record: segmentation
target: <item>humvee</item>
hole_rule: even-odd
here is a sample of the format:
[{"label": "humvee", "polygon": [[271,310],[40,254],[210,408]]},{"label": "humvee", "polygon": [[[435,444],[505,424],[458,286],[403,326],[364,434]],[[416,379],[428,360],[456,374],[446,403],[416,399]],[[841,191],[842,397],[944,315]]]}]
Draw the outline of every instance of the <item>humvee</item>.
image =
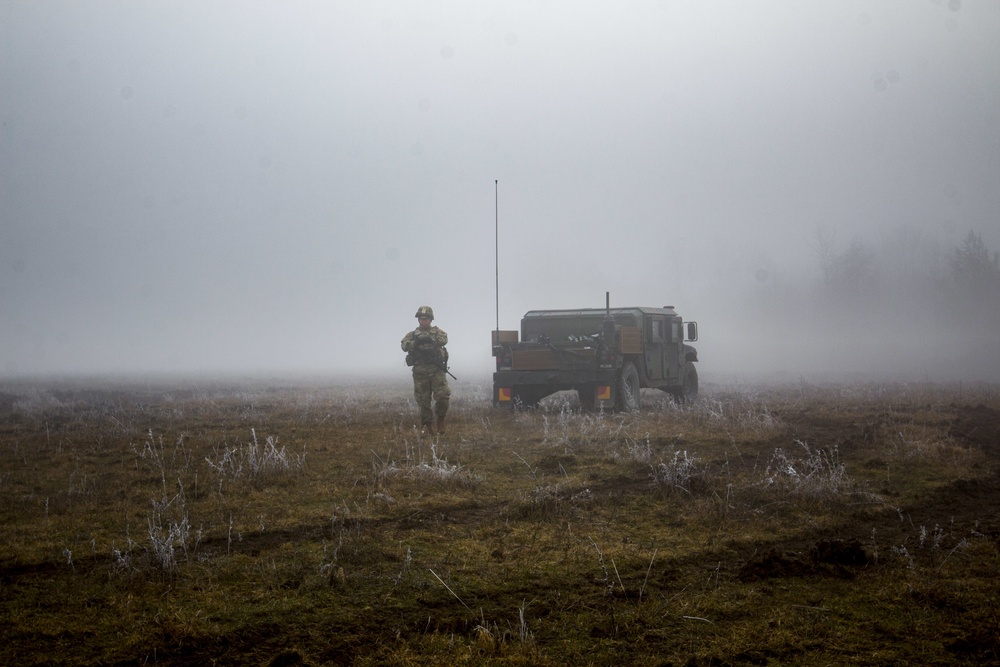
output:
[{"label": "humvee", "polygon": [[497,365],[493,380],[493,406],[498,407],[533,407],[542,399],[558,391],[576,390],[583,411],[606,410],[631,411],[639,409],[641,388],[655,388],[669,393],[682,402],[698,395],[698,378],[694,363],[698,360],[696,349],[685,343],[697,341],[697,322],[684,322],[672,306],[610,308],[607,295],[605,309],[591,308],[567,310],[531,310],[522,317],[520,330],[493,330],[492,346]]}]

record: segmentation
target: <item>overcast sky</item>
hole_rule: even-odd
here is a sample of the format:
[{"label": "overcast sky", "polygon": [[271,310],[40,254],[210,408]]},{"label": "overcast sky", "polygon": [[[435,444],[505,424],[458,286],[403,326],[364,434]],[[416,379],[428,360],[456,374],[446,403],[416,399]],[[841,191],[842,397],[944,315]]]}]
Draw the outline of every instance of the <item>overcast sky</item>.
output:
[{"label": "overcast sky", "polygon": [[[499,326],[513,330],[529,308],[602,307],[608,290],[615,305],[671,305],[701,325],[702,374],[742,371],[726,302],[763,269],[809,280],[818,274],[817,233],[845,245],[855,237],[872,243],[905,225],[942,248],[956,247],[972,228],[996,251],[1000,240],[1000,2],[963,0],[827,1],[445,2],[0,1],[0,6],[0,374],[285,371],[407,373],[398,344],[419,305],[431,305],[450,337],[453,369],[467,377],[491,372],[490,330],[496,326],[495,257],[499,253]],[[782,345],[780,321],[755,346]]]}]

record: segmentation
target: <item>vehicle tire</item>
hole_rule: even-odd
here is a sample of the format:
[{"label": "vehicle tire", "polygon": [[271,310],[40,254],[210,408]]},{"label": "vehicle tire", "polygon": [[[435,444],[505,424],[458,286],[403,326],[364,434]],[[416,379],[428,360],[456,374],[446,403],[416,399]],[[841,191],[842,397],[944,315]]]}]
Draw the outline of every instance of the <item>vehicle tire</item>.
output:
[{"label": "vehicle tire", "polygon": [[577,391],[582,412],[587,413],[591,413],[596,411],[595,397],[596,387],[595,385],[591,384],[578,388]]},{"label": "vehicle tire", "polygon": [[699,389],[698,384],[698,378],[697,371],[694,365],[689,363],[685,371],[681,391],[675,395],[679,403],[685,403],[690,402],[697,398]]},{"label": "vehicle tire", "polygon": [[515,386],[512,390],[512,404],[515,409],[532,409],[537,407],[540,400],[548,394],[535,387],[521,387]]},{"label": "vehicle tire", "polygon": [[616,394],[616,410],[624,412],[633,412],[639,410],[641,399],[639,374],[633,362],[626,362],[618,378],[618,384]]}]

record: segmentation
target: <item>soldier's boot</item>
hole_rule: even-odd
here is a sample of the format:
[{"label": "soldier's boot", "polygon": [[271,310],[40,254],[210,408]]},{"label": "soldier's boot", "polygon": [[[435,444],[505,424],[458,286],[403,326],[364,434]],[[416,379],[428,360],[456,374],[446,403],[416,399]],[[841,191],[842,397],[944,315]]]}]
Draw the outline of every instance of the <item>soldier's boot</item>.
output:
[{"label": "soldier's boot", "polygon": [[441,415],[437,417],[436,428],[438,433],[444,435],[445,433],[445,415]]},{"label": "soldier's boot", "polygon": [[427,433],[432,436],[437,435],[437,430],[436,430],[434,421],[431,420],[424,423],[423,426]]}]

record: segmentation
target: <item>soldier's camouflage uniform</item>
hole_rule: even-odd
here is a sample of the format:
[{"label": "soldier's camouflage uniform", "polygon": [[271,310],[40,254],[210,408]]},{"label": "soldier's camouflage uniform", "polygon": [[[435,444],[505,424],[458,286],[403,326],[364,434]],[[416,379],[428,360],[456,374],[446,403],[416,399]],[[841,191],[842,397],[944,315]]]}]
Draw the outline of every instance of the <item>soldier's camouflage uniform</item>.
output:
[{"label": "soldier's camouflage uniform", "polygon": [[[444,419],[449,407],[451,391],[446,378],[447,354],[445,347],[448,341],[447,333],[436,326],[431,326],[427,329],[416,329],[407,333],[401,341],[401,349],[407,353],[406,360],[407,364],[412,366],[415,399],[420,409],[421,424],[433,433],[435,429],[435,413],[437,420],[437,429],[443,429]],[[432,411],[432,400],[435,406]]]}]

